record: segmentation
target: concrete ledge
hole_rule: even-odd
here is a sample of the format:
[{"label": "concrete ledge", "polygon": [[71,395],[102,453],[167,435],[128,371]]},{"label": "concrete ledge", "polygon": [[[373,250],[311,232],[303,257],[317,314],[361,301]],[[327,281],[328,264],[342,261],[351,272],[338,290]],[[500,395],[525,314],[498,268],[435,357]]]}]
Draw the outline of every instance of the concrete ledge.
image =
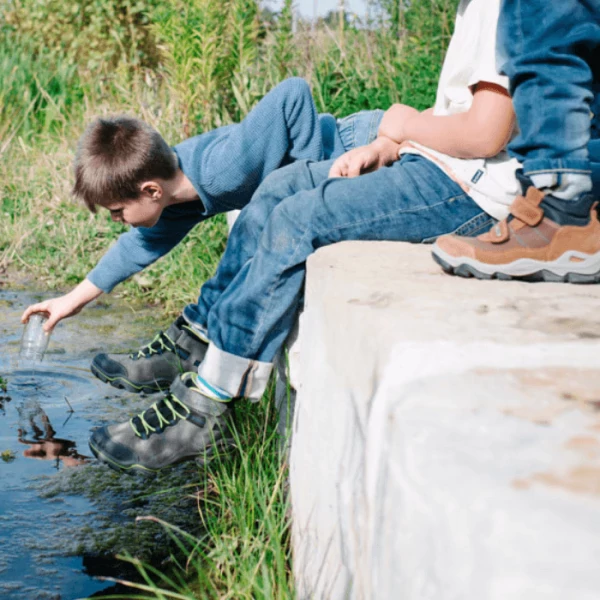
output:
[{"label": "concrete ledge", "polygon": [[295,362],[297,397],[290,462],[290,486],[292,499],[294,566],[299,598],[359,598],[417,600],[597,599],[600,588],[600,292],[600,287],[465,280],[445,276],[431,260],[428,247],[379,242],[363,243],[347,242],[318,251],[309,261],[304,315],[300,318],[300,349]]}]

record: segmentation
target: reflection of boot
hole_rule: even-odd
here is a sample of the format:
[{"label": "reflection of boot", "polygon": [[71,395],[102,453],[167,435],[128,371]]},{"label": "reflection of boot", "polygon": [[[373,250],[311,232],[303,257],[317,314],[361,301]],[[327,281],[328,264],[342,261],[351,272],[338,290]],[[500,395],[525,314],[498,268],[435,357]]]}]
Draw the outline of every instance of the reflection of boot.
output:
[{"label": "reflection of boot", "polygon": [[188,324],[183,317],[179,317],[169,328],[166,333],[161,332],[148,344],[134,354],[99,354],[93,358],[91,372],[102,381],[121,389],[136,393],[151,393],[168,389],[177,376],[186,371],[196,371],[206,352],[208,346]]},{"label": "reflection of boot", "polygon": [[11,401],[11,397],[7,396],[0,396],[0,410],[4,415],[6,411],[5,407],[5,404]]}]

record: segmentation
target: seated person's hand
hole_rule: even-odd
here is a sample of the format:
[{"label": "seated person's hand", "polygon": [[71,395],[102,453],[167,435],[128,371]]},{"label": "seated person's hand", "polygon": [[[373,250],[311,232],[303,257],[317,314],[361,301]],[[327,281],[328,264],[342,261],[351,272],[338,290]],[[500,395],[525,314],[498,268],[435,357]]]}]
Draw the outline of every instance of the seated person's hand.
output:
[{"label": "seated person's hand", "polygon": [[329,172],[329,177],[355,177],[367,173],[375,171],[381,167],[390,164],[398,159],[399,144],[388,138],[380,137],[368,145],[351,150],[336,159]]}]

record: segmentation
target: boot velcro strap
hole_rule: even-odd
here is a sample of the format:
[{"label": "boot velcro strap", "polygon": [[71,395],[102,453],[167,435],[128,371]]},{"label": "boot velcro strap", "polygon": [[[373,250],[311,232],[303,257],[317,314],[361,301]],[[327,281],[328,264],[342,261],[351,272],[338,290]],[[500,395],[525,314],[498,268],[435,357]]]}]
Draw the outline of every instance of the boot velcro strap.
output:
[{"label": "boot velcro strap", "polygon": [[187,387],[186,382],[190,376],[186,374],[176,378],[173,382],[170,388],[170,392],[182,402],[190,409],[198,413],[214,416],[219,416],[228,410],[230,403],[226,402],[220,402],[207,397],[198,390],[195,386],[191,389]]},{"label": "boot velcro strap", "polygon": [[530,227],[535,227],[541,222],[544,216],[544,211],[539,205],[545,195],[535,188],[531,187],[527,191],[526,196],[517,196],[510,208],[510,213],[515,217]]},{"label": "boot velcro strap", "polygon": [[186,351],[191,354],[196,353],[204,347],[205,343],[197,337],[193,336],[188,332],[183,329],[181,333],[176,340],[176,346]]}]

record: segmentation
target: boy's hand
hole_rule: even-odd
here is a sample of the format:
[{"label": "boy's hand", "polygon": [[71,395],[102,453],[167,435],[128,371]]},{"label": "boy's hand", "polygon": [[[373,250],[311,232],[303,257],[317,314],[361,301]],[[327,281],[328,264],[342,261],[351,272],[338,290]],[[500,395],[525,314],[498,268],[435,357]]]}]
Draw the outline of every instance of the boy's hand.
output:
[{"label": "boy's hand", "polygon": [[103,292],[93,284],[89,280],[85,279],[68,294],[29,306],[24,312],[21,318],[21,323],[27,323],[31,315],[38,312],[45,313],[48,317],[43,328],[47,333],[51,332],[58,322],[65,318],[73,316],[80,312],[84,306],[102,294]]},{"label": "boy's hand", "polygon": [[398,159],[399,144],[385,137],[380,137],[370,144],[362,147],[356,148],[345,153],[336,160],[329,171],[329,177],[354,177],[375,171],[381,167],[390,164]]},{"label": "boy's hand", "polygon": [[50,332],[60,320],[75,315],[84,307],[74,304],[67,293],[67,295],[31,305],[25,310],[21,318],[21,323],[27,323],[31,315],[35,313],[44,313],[48,318],[43,327],[44,331]]}]

